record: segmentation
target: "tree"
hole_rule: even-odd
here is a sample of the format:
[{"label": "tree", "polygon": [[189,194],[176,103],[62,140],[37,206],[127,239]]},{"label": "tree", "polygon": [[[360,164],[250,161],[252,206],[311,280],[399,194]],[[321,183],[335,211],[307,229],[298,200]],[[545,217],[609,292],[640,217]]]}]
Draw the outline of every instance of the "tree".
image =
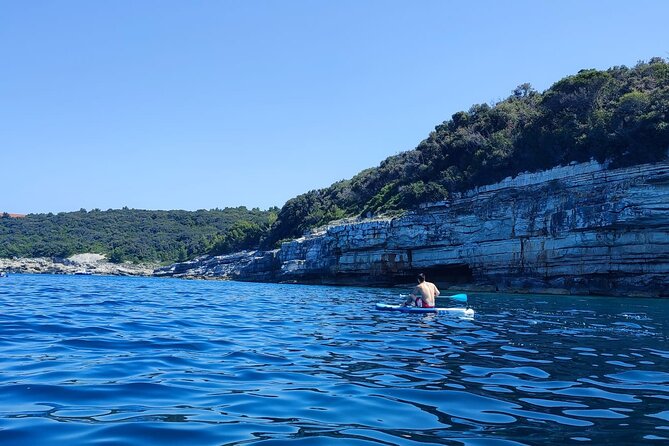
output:
[{"label": "tree", "polygon": [[525,97],[536,92],[531,85],[532,84],[527,83],[523,83],[514,89],[513,93],[516,98],[520,98]]},{"label": "tree", "polygon": [[238,221],[228,231],[216,239],[212,248],[209,254],[216,255],[220,255],[250,249],[257,249],[260,243],[261,238],[265,233],[267,229],[255,223],[247,221]]}]

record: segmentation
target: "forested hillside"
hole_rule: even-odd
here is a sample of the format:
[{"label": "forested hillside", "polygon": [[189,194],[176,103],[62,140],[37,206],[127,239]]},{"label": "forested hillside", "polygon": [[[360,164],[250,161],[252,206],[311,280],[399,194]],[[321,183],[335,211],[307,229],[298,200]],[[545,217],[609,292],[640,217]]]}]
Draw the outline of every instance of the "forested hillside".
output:
[{"label": "forested hillside", "polygon": [[454,114],[451,119],[440,124],[416,148],[388,158],[377,167],[365,170],[348,180],[338,182],[325,189],[313,190],[289,200],[280,210],[249,210],[244,207],[205,211],[96,210],[54,214],[32,214],[22,218],[11,218],[7,213],[0,218],[0,257],[68,256],[75,253],[92,252],[107,254],[112,261],[168,261],[185,260],[204,253],[219,254],[257,247],[274,248],[280,240],[299,236],[306,230],[340,218],[402,211],[415,208],[422,203],[447,199],[450,194],[497,181],[525,171],[537,171],[576,161],[609,161],[613,167],[656,161],[665,158],[669,150],[669,65],[664,59],[655,58],[631,68],[623,66],[602,70],[588,69],[562,79],[543,92],[537,92],[528,83],[517,87],[508,98],[492,105],[480,104]]},{"label": "forested hillside", "polygon": [[654,58],[648,62],[641,62],[632,68],[617,66],[604,71],[589,69],[560,80],[543,93],[537,92],[527,83],[515,89],[510,97],[493,105],[480,104],[453,115],[451,119],[437,126],[431,134],[414,149],[388,158],[377,167],[364,170],[349,180],[338,182],[325,189],[310,191],[288,201],[283,207],[262,244],[270,248],[280,240],[301,235],[304,230],[344,217],[410,209],[422,203],[446,199],[452,193],[480,185],[489,184],[524,171],[537,171],[574,161],[609,160],[614,167],[655,161],[667,156],[669,148],[669,64],[661,58]]},{"label": "forested hillside", "polygon": [[256,247],[261,236],[275,219],[278,208],[267,211],[239,207],[220,210],[180,211],[159,211],[126,209],[102,211],[97,210],[50,214],[30,214],[21,218],[13,218],[4,213],[0,219],[0,257],[66,257],[76,253],[91,252],[105,254],[114,262],[129,261],[172,261],[183,260],[207,253],[222,253]]}]

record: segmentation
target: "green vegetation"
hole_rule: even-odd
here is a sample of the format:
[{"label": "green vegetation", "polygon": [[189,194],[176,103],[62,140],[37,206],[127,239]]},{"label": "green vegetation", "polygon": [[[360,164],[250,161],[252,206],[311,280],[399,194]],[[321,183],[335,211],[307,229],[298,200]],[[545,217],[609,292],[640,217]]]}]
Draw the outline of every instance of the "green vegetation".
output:
[{"label": "green vegetation", "polygon": [[214,239],[212,248],[208,252],[213,255],[218,255],[241,251],[254,249],[258,247],[262,238],[267,232],[271,223],[276,219],[276,213],[272,213],[266,221],[259,224],[251,221],[243,220],[237,222],[228,230]]},{"label": "green vegetation", "polygon": [[610,161],[613,167],[657,161],[666,157],[669,149],[669,64],[661,58],[653,58],[647,63],[641,62],[632,68],[621,66],[602,71],[589,69],[560,80],[545,92],[539,93],[526,83],[515,89],[510,97],[493,105],[482,104],[473,106],[466,112],[459,112],[440,125],[414,149],[386,159],[376,168],[364,170],[349,180],[337,182],[328,188],[311,191],[289,200],[284,206],[263,242],[264,246],[271,247],[283,239],[299,236],[307,229],[344,217],[384,213],[415,208],[422,203],[446,199],[452,193],[491,183],[525,171],[537,171],[576,161]]},{"label": "green vegetation", "polygon": [[98,210],[50,214],[30,214],[23,218],[11,218],[7,215],[0,216],[0,257],[66,257],[76,253],[90,252],[106,254],[111,261],[181,261],[206,253],[222,254],[259,245],[260,233],[265,232],[276,217],[277,208],[266,211],[238,207],[220,210],[178,211],[158,211],[127,209],[102,211]]}]

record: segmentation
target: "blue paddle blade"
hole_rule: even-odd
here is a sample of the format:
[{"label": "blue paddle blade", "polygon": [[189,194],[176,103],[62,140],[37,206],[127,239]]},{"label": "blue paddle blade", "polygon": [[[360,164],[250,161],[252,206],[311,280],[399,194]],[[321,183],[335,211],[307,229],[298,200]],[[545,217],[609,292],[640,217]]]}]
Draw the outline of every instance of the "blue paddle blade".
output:
[{"label": "blue paddle blade", "polygon": [[447,298],[455,300],[462,302],[467,302],[467,294],[463,294],[465,293],[461,294],[457,294],[449,296],[439,296],[439,298]]}]

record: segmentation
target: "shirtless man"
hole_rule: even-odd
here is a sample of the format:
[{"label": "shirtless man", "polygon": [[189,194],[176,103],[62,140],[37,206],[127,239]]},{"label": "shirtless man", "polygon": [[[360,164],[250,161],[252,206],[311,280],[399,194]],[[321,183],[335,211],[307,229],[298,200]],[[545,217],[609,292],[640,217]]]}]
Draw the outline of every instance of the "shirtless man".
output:
[{"label": "shirtless man", "polygon": [[434,284],[425,280],[425,275],[422,273],[417,276],[418,284],[413,291],[408,297],[404,304],[406,306],[412,304],[418,307],[435,307],[435,297],[439,296],[440,292]]}]

